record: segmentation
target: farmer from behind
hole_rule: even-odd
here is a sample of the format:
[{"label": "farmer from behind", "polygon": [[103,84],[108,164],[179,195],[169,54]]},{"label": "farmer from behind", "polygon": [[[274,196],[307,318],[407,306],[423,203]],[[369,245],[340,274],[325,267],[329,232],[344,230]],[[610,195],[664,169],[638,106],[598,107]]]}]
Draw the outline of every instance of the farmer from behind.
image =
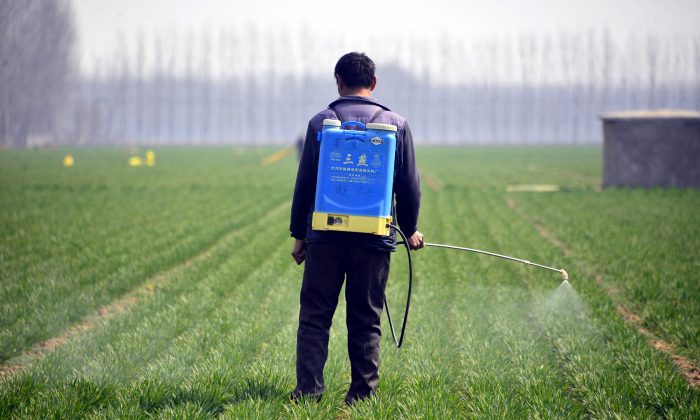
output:
[{"label": "farmer from behind", "polygon": [[384,236],[362,233],[313,230],[311,225],[318,169],[320,142],[316,140],[324,119],[392,124],[398,128],[393,185],[395,205],[392,210],[392,217],[408,238],[409,246],[415,250],[424,247],[423,235],[416,229],[420,203],[420,183],[415,161],[412,135],[406,119],[370,97],[377,83],[374,62],[364,54],[353,52],[342,56],[336,64],[334,73],[339,97],[324,110],[315,115],[309,122],[298,170],[291,212],[291,236],[295,238],[292,255],[297,264],[305,263],[301,292],[296,361],[297,384],[290,397],[294,402],[305,396],[319,401],[325,389],[323,371],[328,353],[329,331],[344,280],[347,312],[348,351],[351,365],[351,380],[345,403],[350,404],[374,394],[378,388],[379,350],[381,333],[380,322],[390,264],[390,254],[396,247],[396,235]]}]

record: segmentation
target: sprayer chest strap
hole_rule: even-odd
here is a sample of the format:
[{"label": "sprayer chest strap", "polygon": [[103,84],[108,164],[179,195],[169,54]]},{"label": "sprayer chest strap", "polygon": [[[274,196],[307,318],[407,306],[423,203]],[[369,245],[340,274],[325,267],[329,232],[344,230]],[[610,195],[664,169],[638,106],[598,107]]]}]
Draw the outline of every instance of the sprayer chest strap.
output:
[{"label": "sprayer chest strap", "polygon": [[[384,112],[384,109],[380,107],[373,115],[368,122],[369,123],[370,123],[374,122],[377,117]],[[333,111],[336,116],[341,123],[346,121],[342,118],[340,114],[334,106],[330,106],[329,108]]]},{"label": "sprayer chest strap", "polygon": [[378,116],[384,112],[384,110],[383,108],[379,108],[371,118],[369,121],[369,123],[371,123],[375,121]]}]

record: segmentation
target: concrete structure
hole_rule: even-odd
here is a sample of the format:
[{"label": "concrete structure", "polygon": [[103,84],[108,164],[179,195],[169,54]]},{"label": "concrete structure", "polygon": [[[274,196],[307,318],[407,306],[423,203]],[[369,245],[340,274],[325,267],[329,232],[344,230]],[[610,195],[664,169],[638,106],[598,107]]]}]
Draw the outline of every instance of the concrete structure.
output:
[{"label": "concrete structure", "polygon": [[603,121],[604,144],[603,187],[673,187],[684,188],[691,187],[700,189],[700,112],[692,111],[658,110],[656,111],[631,111],[607,113],[600,116]]}]

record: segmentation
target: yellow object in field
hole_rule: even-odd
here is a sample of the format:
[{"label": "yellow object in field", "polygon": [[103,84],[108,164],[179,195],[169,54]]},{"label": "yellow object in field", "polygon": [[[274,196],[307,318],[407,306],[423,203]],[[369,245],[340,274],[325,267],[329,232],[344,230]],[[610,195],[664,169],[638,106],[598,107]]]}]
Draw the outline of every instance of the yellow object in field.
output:
[{"label": "yellow object in field", "polygon": [[509,185],[505,188],[507,192],[556,192],[560,191],[560,187],[558,185],[550,184],[517,184],[515,185]]},{"label": "yellow object in field", "polygon": [[66,167],[73,167],[74,165],[74,159],[71,154],[68,154],[64,157],[63,162],[63,166]]},{"label": "yellow object in field", "polygon": [[154,166],[155,164],[155,154],[152,150],[148,150],[145,155],[146,157],[146,165],[149,166]]},{"label": "yellow object in field", "polygon": [[141,157],[137,156],[131,156],[129,160],[129,166],[141,166],[143,163]]},{"label": "yellow object in field", "polygon": [[289,155],[294,150],[293,146],[290,146],[275,152],[265,157],[261,162],[264,166],[269,165],[278,161]]}]

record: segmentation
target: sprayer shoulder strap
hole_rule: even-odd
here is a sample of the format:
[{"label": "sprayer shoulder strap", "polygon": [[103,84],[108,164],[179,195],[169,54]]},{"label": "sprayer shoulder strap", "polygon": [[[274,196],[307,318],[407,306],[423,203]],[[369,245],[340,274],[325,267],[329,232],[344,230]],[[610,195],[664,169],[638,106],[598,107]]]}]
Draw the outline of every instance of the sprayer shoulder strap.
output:
[{"label": "sprayer shoulder strap", "polygon": [[[380,107],[373,115],[367,123],[371,123],[375,121],[378,116],[384,112],[384,108]],[[341,123],[345,122],[338,111],[334,106],[329,106],[329,109],[331,109]]]}]

